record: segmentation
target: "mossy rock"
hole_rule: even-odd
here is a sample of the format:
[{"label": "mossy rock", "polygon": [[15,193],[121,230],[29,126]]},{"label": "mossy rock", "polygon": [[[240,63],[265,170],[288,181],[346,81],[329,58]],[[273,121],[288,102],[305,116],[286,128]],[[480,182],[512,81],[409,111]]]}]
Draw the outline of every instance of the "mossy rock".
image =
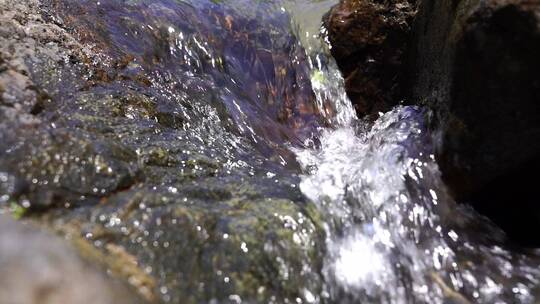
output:
[{"label": "mossy rock", "polygon": [[[320,271],[322,264],[324,237],[315,209],[307,203],[268,198],[248,199],[236,196],[235,189],[229,185],[230,193],[223,189],[214,196],[208,194],[204,196],[178,188],[136,189],[110,197],[96,208],[89,208],[77,214],[49,214],[51,226],[61,229],[76,227],[69,232],[79,235],[105,253],[110,247],[119,248],[136,261],[139,269],[156,282],[151,294],[165,302],[171,298],[174,302],[195,303],[215,301],[224,302],[236,297],[255,302],[277,302],[303,300],[310,294],[320,294],[322,287]],[[142,294],[148,293],[143,287]],[[129,275],[123,279],[129,281]]]}]

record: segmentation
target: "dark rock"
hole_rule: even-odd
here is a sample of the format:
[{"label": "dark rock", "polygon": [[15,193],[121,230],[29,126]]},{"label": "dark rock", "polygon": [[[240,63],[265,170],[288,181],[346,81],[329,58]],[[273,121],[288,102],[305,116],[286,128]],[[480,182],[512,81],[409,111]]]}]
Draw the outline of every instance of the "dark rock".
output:
[{"label": "dark rock", "polygon": [[75,250],[56,237],[50,235],[29,224],[24,224],[16,222],[4,215],[0,215],[0,273],[0,298],[2,303],[31,304],[41,304],[94,303],[98,304],[129,303],[143,303],[136,297],[123,285],[107,276],[104,272],[92,267],[78,256]]},{"label": "dark rock", "polygon": [[[489,215],[513,236],[520,238],[532,230],[540,218],[537,198],[529,188],[533,186],[530,179],[536,180],[538,163],[540,156],[540,75],[540,3],[536,1],[422,1],[414,28],[414,40],[411,53],[411,101],[426,104],[434,109],[441,128],[438,160],[446,181],[452,189],[455,197],[462,201],[470,201],[480,210]],[[508,212],[508,208],[519,210],[518,212]]]},{"label": "dark rock", "polygon": [[389,110],[391,106],[397,104],[403,97],[403,69],[412,21],[416,13],[415,0],[393,0],[389,1],[357,0],[343,0],[328,13],[325,19],[325,25],[328,31],[328,36],[332,47],[331,51],[344,75],[347,92],[356,109],[359,116],[363,116]]}]

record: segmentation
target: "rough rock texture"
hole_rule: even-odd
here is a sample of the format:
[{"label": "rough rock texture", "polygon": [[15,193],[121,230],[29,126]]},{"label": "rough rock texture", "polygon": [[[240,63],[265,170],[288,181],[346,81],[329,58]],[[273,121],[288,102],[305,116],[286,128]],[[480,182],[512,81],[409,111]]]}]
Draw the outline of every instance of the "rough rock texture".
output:
[{"label": "rough rock texture", "polygon": [[436,115],[442,126],[438,159],[446,180],[459,200],[473,202],[478,209],[491,217],[517,239],[527,239],[526,235],[540,219],[540,210],[536,196],[533,192],[535,177],[538,171],[540,156],[540,75],[540,2],[524,0],[494,1],[463,1],[422,1],[416,21],[411,56],[411,76],[412,100],[426,104],[436,110]]},{"label": "rough rock texture", "polygon": [[0,278],[0,302],[8,304],[70,304],[74,303],[117,304],[142,303],[136,298],[123,286],[81,260],[74,249],[66,245],[61,239],[52,236],[31,225],[18,223],[4,215],[0,215]]},{"label": "rough rock texture", "polygon": [[[289,18],[281,13],[248,18],[216,2],[195,0],[193,6],[180,1],[68,1],[0,0],[0,84],[2,95],[0,102],[0,208],[13,210],[77,241],[78,250],[136,289],[149,302],[193,303],[288,302],[310,299],[321,293],[323,282],[320,274],[324,252],[324,235],[318,211],[301,195],[291,158],[273,142],[297,136],[295,132],[317,120],[308,105],[312,95],[306,73],[307,66],[290,64],[288,55],[301,52],[289,30]],[[290,104],[295,98],[306,100],[305,104]]]},{"label": "rough rock texture", "polygon": [[416,13],[416,0],[397,0],[385,1],[363,0],[343,0],[332,9],[325,18],[325,24],[332,47],[331,51],[344,75],[346,82],[346,90],[354,105],[359,116],[375,114],[380,111],[385,111],[402,100],[404,95],[402,86],[404,74],[403,66],[405,61],[412,22]]}]

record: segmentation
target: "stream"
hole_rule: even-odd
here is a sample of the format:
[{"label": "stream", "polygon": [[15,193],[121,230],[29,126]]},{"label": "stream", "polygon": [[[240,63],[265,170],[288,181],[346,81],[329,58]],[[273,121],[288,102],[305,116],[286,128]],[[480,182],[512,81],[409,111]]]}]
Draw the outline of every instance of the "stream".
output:
[{"label": "stream", "polygon": [[[430,109],[401,104],[372,122],[358,118],[345,92],[342,77],[331,55],[321,20],[336,0],[261,0],[46,0],[47,19],[63,26],[80,42],[84,60],[49,69],[45,60],[35,63],[31,75],[46,91],[51,101],[39,115],[44,122],[39,131],[20,129],[2,139],[0,157],[0,177],[31,181],[27,193],[12,195],[16,201],[37,205],[41,221],[64,234],[78,236],[114,258],[106,264],[151,302],[175,303],[534,303],[540,291],[540,253],[509,246],[503,231],[468,206],[457,204],[448,193],[435,159],[436,132],[429,125]],[[138,261],[134,269],[123,267],[126,255]]]}]

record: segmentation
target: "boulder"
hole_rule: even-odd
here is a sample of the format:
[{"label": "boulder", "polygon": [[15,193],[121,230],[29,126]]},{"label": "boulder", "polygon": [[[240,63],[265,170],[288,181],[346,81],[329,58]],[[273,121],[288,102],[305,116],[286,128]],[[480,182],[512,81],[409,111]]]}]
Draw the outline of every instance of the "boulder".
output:
[{"label": "boulder", "polygon": [[540,93],[540,13],[540,2],[527,0],[449,1],[422,1],[415,22],[409,62],[410,101],[427,105],[435,111],[435,117],[440,130],[438,160],[445,179],[458,200],[471,203],[479,210],[489,216],[505,229],[514,239],[527,243],[525,234],[540,220],[540,209],[533,191],[540,158],[540,110],[538,100]]},{"label": "boulder", "polygon": [[[432,124],[437,144],[437,158],[447,184],[458,201],[472,203],[475,208],[502,226],[514,240],[527,244],[531,241],[523,232],[528,231],[531,224],[540,220],[540,208],[534,193],[534,180],[529,177],[537,174],[540,161],[540,112],[538,101],[540,94],[540,56],[540,5],[538,1],[518,0],[368,1],[341,0],[326,16],[325,21],[332,52],[346,80],[346,89],[360,117],[387,110],[404,98],[406,103],[428,106],[433,110]],[[516,208],[507,208],[508,202],[515,202]]]},{"label": "boulder", "polygon": [[389,110],[391,106],[396,105],[403,97],[403,90],[402,85],[404,73],[403,64],[406,57],[408,43],[412,22],[416,13],[415,0],[397,0],[385,1],[363,0],[344,0],[330,10],[325,19],[325,26],[328,31],[328,37],[331,44],[331,51],[343,73],[347,92],[359,116],[363,116]]}]

